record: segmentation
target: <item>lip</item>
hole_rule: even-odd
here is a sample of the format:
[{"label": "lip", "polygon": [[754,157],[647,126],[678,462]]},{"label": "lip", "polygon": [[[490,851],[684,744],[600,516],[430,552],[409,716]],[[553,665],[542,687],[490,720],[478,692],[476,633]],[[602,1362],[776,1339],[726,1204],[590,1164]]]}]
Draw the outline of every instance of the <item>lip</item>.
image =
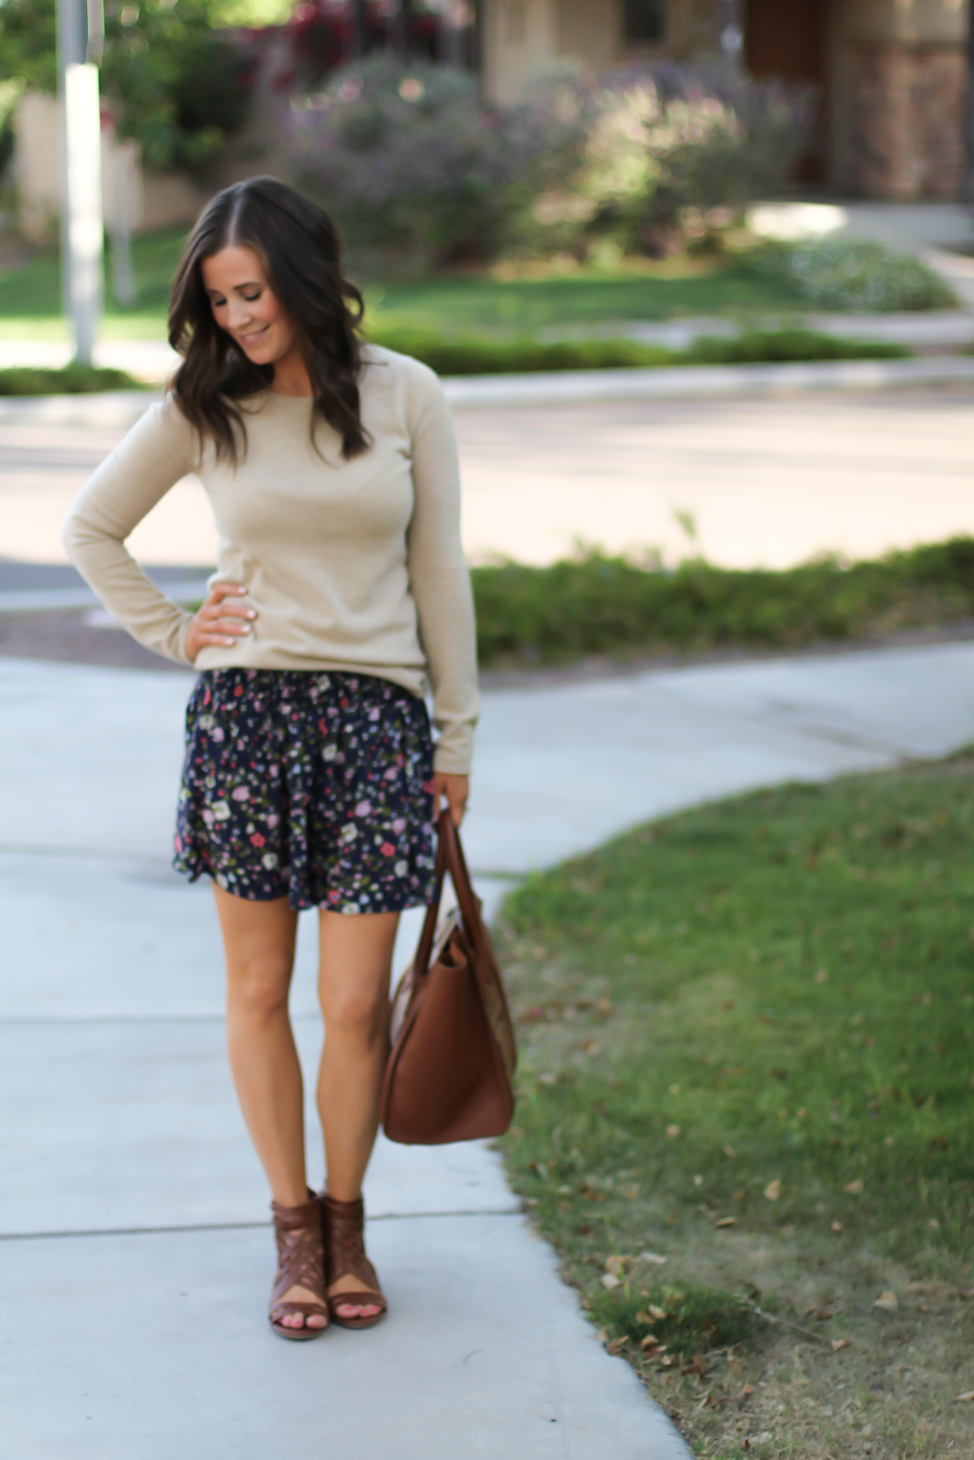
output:
[{"label": "lip", "polygon": [[250,334],[242,334],[238,336],[239,342],[245,346],[251,346],[261,340],[271,326],[267,325],[254,333]]}]

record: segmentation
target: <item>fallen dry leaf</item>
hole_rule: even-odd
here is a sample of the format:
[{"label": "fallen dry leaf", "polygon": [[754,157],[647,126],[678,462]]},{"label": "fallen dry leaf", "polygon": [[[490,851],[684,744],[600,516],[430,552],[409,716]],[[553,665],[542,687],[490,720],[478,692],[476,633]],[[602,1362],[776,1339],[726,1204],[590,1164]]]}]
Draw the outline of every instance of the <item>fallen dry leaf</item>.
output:
[{"label": "fallen dry leaf", "polygon": [[725,1144],[723,1148],[724,1153],[728,1158],[733,1159],[736,1157],[736,1150],[731,1146]]},{"label": "fallen dry leaf", "polygon": [[744,1397],[748,1397],[754,1393],[753,1386],[747,1384],[743,1387],[742,1394]]},{"label": "fallen dry leaf", "polygon": [[736,1225],[737,1219],[731,1216],[718,1219],[715,1224],[715,1227],[719,1229],[732,1227]]},{"label": "fallen dry leaf", "polygon": [[861,1179],[851,1181],[847,1184],[844,1189],[847,1194],[858,1195],[862,1194],[865,1185]]},{"label": "fallen dry leaf", "polygon": [[843,1225],[840,1221],[834,1221],[831,1225],[831,1231],[836,1234],[842,1233]]},{"label": "fallen dry leaf", "polygon": [[847,1339],[833,1339],[831,1343],[831,1349],[834,1354],[849,1346],[851,1341]]},{"label": "fallen dry leaf", "polygon": [[957,1396],[955,1402],[970,1402],[974,1401],[974,1390],[968,1391]]},{"label": "fallen dry leaf", "polygon": [[651,1333],[644,1336],[640,1344],[641,1350],[646,1353],[659,1348],[659,1341],[655,1335]]},{"label": "fallen dry leaf", "polygon": [[672,1124],[667,1127],[666,1134],[668,1138],[672,1139],[678,1137],[680,1134],[680,1125]]},{"label": "fallen dry leaf", "polygon": [[614,1289],[621,1285],[621,1279],[612,1273],[606,1273],[601,1278],[602,1285],[610,1290]]},{"label": "fallen dry leaf", "polygon": [[666,1257],[650,1251],[645,1251],[639,1254],[639,1261],[656,1265],[661,1265],[668,1261]]},{"label": "fallen dry leaf", "polygon": [[974,1298],[974,1288],[959,1289],[957,1291],[957,1296],[962,1299],[969,1299]]},{"label": "fallen dry leaf", "polygon": [[617,1277],[621,1276],[632,1262],[630,1257],[622,1255],[611,1255],[605,1261],[605,1271]]},{"label": "fallen dry leaf", "polygon": [[884,1291],[874,1303],[873,1307],[892,1312],[897,1311],[898,1307],[898,1302],[895,1294],[891,1291]]},{"label": "fallen dry leaf", "polygon": [[764,1197],[770,1201],[778,1201],[781,1190],[781,1179],[775,1179],[768,1183],[764,1190]]},{"label": "fallen dry leaf", "polygon": [[650,1304],[648,1307],[649,1314],[652,1320],[659,1321],[665,1319],[668,1315],[665,1309],[656,1305]]}]

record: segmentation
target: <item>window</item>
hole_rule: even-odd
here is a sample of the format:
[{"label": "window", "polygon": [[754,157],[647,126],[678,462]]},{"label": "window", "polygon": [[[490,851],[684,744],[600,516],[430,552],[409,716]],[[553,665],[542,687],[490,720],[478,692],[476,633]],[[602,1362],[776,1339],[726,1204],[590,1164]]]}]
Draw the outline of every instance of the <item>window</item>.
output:
[{"label": "window", "polygon": [[624,0],[624,35],[627,43],[655,43],[664,39],[666,0]]}]

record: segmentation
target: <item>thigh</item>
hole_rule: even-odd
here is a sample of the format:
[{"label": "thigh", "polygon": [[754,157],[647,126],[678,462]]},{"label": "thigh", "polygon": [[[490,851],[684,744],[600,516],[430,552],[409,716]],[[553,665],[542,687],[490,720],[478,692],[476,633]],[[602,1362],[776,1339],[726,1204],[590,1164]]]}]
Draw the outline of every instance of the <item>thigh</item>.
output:
[{"label": "thigh", "polygon": [[319,917],[319,994],[326,1025],[330,1015],[338,1020],[362,1018],[383,1010],[388,1005],[391,962],[399,919],[399,912],[343,914],[321,909]]},{"label": "thigh", "polygon": [[294,960],[298,916],[286,897],[265,901],[251,900],[234,896],[213,883],[213,892],[224,945],[229,986],[258,983],[270,990],[288,989]]}]

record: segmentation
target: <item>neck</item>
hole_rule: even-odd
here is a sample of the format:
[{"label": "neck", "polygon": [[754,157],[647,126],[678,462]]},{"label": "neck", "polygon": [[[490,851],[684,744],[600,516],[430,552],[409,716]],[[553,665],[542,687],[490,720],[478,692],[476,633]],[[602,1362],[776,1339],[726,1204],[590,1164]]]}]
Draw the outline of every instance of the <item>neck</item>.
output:
[{"label": "neck", "polygon": [[273,364],[274,373],[270,388],[271,392],[286,396],[310,398],[313,394],[312,383],[300,350],[291,350]]}]

